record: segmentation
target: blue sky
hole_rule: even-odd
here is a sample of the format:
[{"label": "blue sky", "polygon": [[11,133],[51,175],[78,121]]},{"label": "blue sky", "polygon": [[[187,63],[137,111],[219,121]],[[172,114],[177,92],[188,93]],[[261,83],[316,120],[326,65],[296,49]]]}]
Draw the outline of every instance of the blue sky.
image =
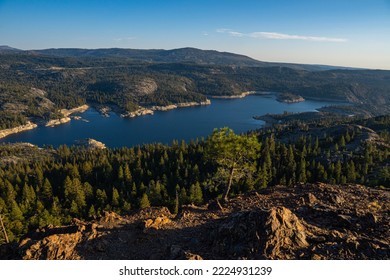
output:
[{"label": "blue sky", "polygon": [[390,0],[314,0],[308,1],[264,0],[184,0],[180,1],[128,0],[98,0],[94,1],[80,0],[0,0],[0,44],[25,49],[59,48],[66,47],[93,48],[108,48],[113,47],[150,49],[154,48],[168,49],[184,47],[193,47],[233,52],[247,55],[260,60],[269,61],[338,65],[371,68],[390,69]]}]

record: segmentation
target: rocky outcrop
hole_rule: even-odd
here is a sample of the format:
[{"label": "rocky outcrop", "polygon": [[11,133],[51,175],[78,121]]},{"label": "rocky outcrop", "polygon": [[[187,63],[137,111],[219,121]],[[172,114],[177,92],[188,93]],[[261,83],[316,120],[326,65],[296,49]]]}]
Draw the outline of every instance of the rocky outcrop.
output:
[{"label": "rocky outcrop", "polygon": [[173,104],[165,106],[153,106],[149,108],[140,107],[139,109],[134,111],[121,114],[121,117],[133,118],[135,117],[147,115],[153,115],[155,110],[156,111],[167,111],[179,108],[197,106],[211,105],[211,101],[209,99],[205,99],[207,100],[203,102],[190,102]]},{"label": "rocky outcrop", "polygon": [[[19,245],[19,250],[23,250],[24,252],[22,259],[27,260],[33,259],[37,260],[40,259],[63,260],[76,260],[81,258],[76,249],[81,242],[90,240],[98,237],[97,229],[97,224],[93,223],[89,224],[83,222],[77,219],[73,219],[72,225],[64,227],[58,227],[56,228],[50,225],[45,228],[38,230],[32,234],[32,238],[25,238]],[[33,238],[39,237],[40,239],[37,240]]]},{"label": "rocky outcrop", "polygon": [[23,125],[8,129],[0,130],[0,139],[12,134],[18,133],[24,131],[31,130],[37,127],[37,125],[29,121],[24,125]]},{"label": "rocky outcrop", "polygon": [[277,95],[276,100],[280,102],[287,103],[297,103],[305,101],[305,100],[302,96],[294,94],[288,93],[280,93],[278,94]]},{"label": "rocky outcrop", "polygon": [[100,114],[104,117],[109,117],[110,115],[110,113],[112,109],[110,107],[102,105],[97,105],[96,108],[97,112],[98,110]]},{"label": "rocky outcrop", "polygon": [[86,111],[89,107],[87,104],[84,105],[70,109],[61,109],[60,112],[64,117],[63,118],[53,119],[48,121],[45,125],[47,127],[52,127],[67,123],[71,121],[71,119],[69,116],[75,113],[82,113]]},{"label": "rocky outcrop", "polygon": [[167,217],[164,215],[161,216],[154,219],[148,219],[144,221],[144,224],[145,230],[150,229],[159,229],[163,227],[165,225],[171,223],[171,220]]},{"label": "rocky outcrop", "polygon": [[154,113],[154,111],[153,110],[141,107],[140,109],[130,112],[125,113],[120,115],[121,117],[126,118],[132,118],[140,116],[149,115],[153,115]]},{"label": "rocky outcrop", "polygon": [[47,127],[52,127],[67,123],[71,121],[71,118],[69,117],[63,117],[65,118],[54,119],[49,121],[44,125]]},{"label": "rocky outcrop", "polygon": [[269,210],[257,210],[236,213],[227,218],[212,234],[214,239],[213,246],[215,252],[219,255],[225,256],[227,258],[236,258],[240,259],[244,258],[259,259],[278,259],[276,258],[288,259],[294,256],[292,252],[292,247],[295,250],[308,247],[308,243],[306,239],[305,228],[298,217],[288,209],[284,207],[276,207]]},{"label": "rocky outcrop", "polygon": [[103,143],[94,139],[88,138],[86,139],[84,139],[76,141],[76,144],[80,146],[82,146],[89,149],[106,149],[106,145]]},{"label": "rocky outcrop", "polygon": [[207,101],[199,102],[190,102],[173,104],[165,106],[152,106],[150,109],[154,111],[166,111],[175,109],[180,108],[186,107],[201,106],[210,105],[211,103],[212,102],[208,99],[205,100]]},{"label": "rocky outcrop", "polygon": [[62,109],[61,108],[60,113],[62,113],[64,117],[67,117],[71,115],[71,114],[78,113],[82,113],[86,111],[87,109],[88,111],[89,106],[86,104],[84,105],[70,109]]},{"label": "rocky outcrop", "polygon": [[[64,259],[68,260],[81,259],[75,252],[75,248],[77,244],[81,241],[82,237],[81,232],[74,232],[76,233],[69,234],[53,235],[46,237],[42,240],[34,243],[30,240],[24,240],[21,246],[31,246],[25,252],[23,259],[27,260],[32,259],[38,260],[39,259],[46,259],[59,260]],[[43,251],[42,248],[46,248]]]},{"label": "rocky outcrop", "polygon": [[236,95],[219,95],[213,96],[215,95],[210,96],[210,98],[219,99],[232,99],[243,98],[249,95],[257,94],[256,93],[256,91],[248,91],[244,92],[240,93],[242,94]]},{"label": "rocky outcrop", "polygon": [[3,258],[36,259],[390,259],[390,193],[384,190],[368,188],[360,185],[331,185],[320,183],[316,184],[298,184],[292,187],[277,186],[239,196],[222,205],[223,209],[204,206],[183,206],[177,215],[172,215],[166,207],[155,207],[143,209],[124,216],[111,212],[104,212],[100,218],[87,223],[74,219],[71,225],[63,227],[47,227],[25,236],[18,246],[0,246],[0,252],[6,252]]},{"label": "rocky outcrop", "polygon": [[158,87],[158,86],[155,80],[151,78],[143,78],[142,80],[138,81],[135,85],[134,91],[139,95],[149,95],[155,93]]}]

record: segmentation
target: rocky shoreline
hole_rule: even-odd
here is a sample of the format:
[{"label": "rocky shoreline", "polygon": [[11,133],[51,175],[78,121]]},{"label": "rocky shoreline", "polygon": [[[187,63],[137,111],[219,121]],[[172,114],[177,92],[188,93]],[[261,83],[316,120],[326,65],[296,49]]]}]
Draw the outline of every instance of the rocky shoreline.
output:
[{"label": "rocky shoreline", "polygon": [[37,124],[33,123],[29,121],[24,125],[23,125],[8,129],[0,130],[0,139],[8,136],[12,134],[14,134],[25,131],[30,130],[31,130],[37,127]]},{"label": "rocky shoreline", "polygon": [[288,93],[279,93],[281,94],[277,94],[276,100],[279,102],[287,103],[290,104],[295,103],[304,102],[305,100],[302,96]]},{"label": "rocky shoreline", "polygon": [[149,115],[153,115],[155,111],[167,111],[179,108],[189,107],[198,106],[203,106],[210,105],[211,101],[207,98],[206,101],[200,102],[189,102],[173,104],[165,106],[160,106],[144,107],[140,107],[138,110],[121,114],[120,116],[124,118],[134,118],[140,116]]},{"label": "rocky shoreline", "polygon": [[294,103],[304,102],[306,100],[302,97],[298,97],[300,98],[291,99],[287,99],[279,98],[275,99],[280,102],[291,104]]},{"label": "rocky shoreline", "polygon": [[[120,116],[124,118],[134,118],[140,116],[149,115],[153,115],[155,111],[166,111],[175,109],[180,108],[196,106],[201,106],[210,105],[211,101],[207,98],[206,101],[200,102],[189,102],[173,104],[165,106],[153,106],[148,108],[142,107],[135,111],[123,113]],[[71,121],[71,114],[78,113],[82,113],[89,109],[89,105],[86,104],[81,106],[70,109],[61,109],[59,112],[65,117],[50,120],[43,125],[49,127],[53,127],[67,123]],[[8,136],[9,135],[36,128],[38,125],[29,121],[24,125],[23,125],[8,129],[0,130],[0,139]],[[112,109],[108,106],[104,106],[96,109],[105,117],[109,117],[109,113]],[[78,120],[82,118],[72,117],[73,118]]]},{"label": "rocky shoreline", "polygon": [[49,121],[44,125],[47,127],[52,127],[63,124],[70,122],[71,118],[69,117],[63,117],[65,118],[54,119]]},{"label": "rocky shoreline", "polygon": [[85,104],[84,105],[70,109],[61,109],[60,112],[65,116],[63,117],[67,117],[72,114],[77,113],[82,113],[89,109],[89,105]]},{"label": "rocky shoreline", "polygon": [[[69,116],[75,113],[82,113],[86,111],[89,107],[87,104],[81,106],[70,109],[61,109],[60,112],[64,116],[63,118],[55,119],[50,120],[44,124],[47,127],[52,127],[66,123],[70,122],[71,118]],[[34,129],[34,128],[38,127],[38,125],[30,121],[28,121],[25,125],[21,125],[16,127],[2,130],[0,130],[0,139],[4,138],[12,134],[14,134],[25,131]]]},{"label": "rocky shoreline", "polygon": [[275,117],[269,114],[264,114],[266,115],[257,116],[253,116],[253,119],[258,120],[264,121],[266,124],[270,125],[275,124],[279,122]]},{"label": "rocky shoreline", "polygon": [[207,101],[201,102],[189,102],[173,104],[165,106],[153,106],[152,105],[151,110],[156,111],[166,111],[175,109],[180,108],[198,106],[204,106],[212,104],[210,103],[212,102],[208,99],[205,100]]},{"label": "rocky shoreline", "polygon": [[83,113],[90,107],[86,104],[84,105],[70,109],[61,109],[60,112],[64,117],[62,118],[49,120],[45,125],[47,127],[52,127],[70,122],[71,120],[71,118],[69,116],[75,113]]},{"label": "rocky shoreline", "polygon": [[120,115],[120,116],[124,118],[134,118],[140,116],[149,115],[153,115],[154,113],[154,111],[150,109],[142,107],[135,111],[129,112],[127,112]]},{"label": "rocky shoreline", "polygon": [[217,96],[213,95],[207,96],[214,99],[232,99],[243,98],[249,95],[259,94],[258,93],[257,91],[247,91],[242,93],[238,95],[220,95],[222,96],[215,95]]},{"label": "rocky shoreline", "polygon": [[106,149],[106,145],[104,143],[91,138],[89,138],[85,139],[77,140],[76,143],[79,146],[84,147],[88,149]]}]

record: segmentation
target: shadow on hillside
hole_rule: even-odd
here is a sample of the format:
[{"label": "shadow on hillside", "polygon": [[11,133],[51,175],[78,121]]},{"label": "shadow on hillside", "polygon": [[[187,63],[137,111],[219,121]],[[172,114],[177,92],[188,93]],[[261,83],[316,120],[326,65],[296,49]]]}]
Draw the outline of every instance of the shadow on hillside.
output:
[{"label": "shadow on hillside", "polygon": [[99,237],[83,241],[76,246],[77,254],[83,259],[93,260],[100,259],[108,260],[125,259],[154,260],[161,259],[194,259],[198,255],[205,259],[219,259],[220,257],[210,250],[213,238],[210,234],[219,222],[212,221],[196,226],[181,228],[168,228],[161,229],[147,228],[139,221],[112,228],[97,228]]}]

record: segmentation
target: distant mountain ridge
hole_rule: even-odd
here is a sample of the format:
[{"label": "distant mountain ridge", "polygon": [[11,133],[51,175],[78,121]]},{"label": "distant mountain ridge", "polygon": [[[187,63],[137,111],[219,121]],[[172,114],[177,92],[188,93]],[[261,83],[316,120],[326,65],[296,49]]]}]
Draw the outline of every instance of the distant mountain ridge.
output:
[{"label": "distant mountain ridge", "polygon": [[341,69],[328,66],[304,65],[261,62],[246,56],[230,53],[190,48],[167,50],[103,49],[71,49],[19,50],[4,45],[0,50],[0,128],[6,129],[24,125],[29,118],[39,118],[43,121],[55,120],[63,117],[57,109],[71,109],[87,104],[99,104],[98,108],[106,106],[124,116],[149,112],[155,106],[176,106],[183,103],[192,104],[205,104],[208,96],[233,97],[241,96],[245,92],[270,92],[287,93],[301,96],[306,99],[352,103],[354,108],[343,106],[342,112],[349,115],[372,116],[390,113],[390,71]]},{"label": "distant mountain ridge", "polygon": [[202,50],[194,48],[184,48],[168,50],[158,49],[140,50],[142,49],[123,49],[119,48],[97,49],[82,49],[72,48],[70,49],[57,49],[35,50],[31,52],[46,55],[68,57],[113,57],[128,58],[145,61],[156,62],[191,62],[199,64],[216,64],[220,65],[231,64],[246,66],[258,66],[263,63],[246,56],[224,52],[220,52],[213,50]]},{"label": "distant mountain ridge", "polygon": [[8,46],[9,45],[0,45],[0,55],[1,53],[14,52],[23,52],[23,50],[22,50]]},{"label": "distant mountain ridge", "polygon": [[234,66],[243,67],[288,67],[296,70],[317,71],[340,69],[357,69],[355,68],[325,65],[305,64],[266,62],[257,60],[244,55],[227,52],[222,52],[214,50],[205,50],[189,47],[168,50],[160,49],[135,49],[113,48],[90,49],[76,48],[54,48],[38,50],[29,50],[25,51],[7,46],[0,46],[0,53],[17,53],[48,56],[59,57],[69,57],[82,58],[86,57],[97,58],[120,58],[137,61],[156,63],[191,63],[205,65]]}]

